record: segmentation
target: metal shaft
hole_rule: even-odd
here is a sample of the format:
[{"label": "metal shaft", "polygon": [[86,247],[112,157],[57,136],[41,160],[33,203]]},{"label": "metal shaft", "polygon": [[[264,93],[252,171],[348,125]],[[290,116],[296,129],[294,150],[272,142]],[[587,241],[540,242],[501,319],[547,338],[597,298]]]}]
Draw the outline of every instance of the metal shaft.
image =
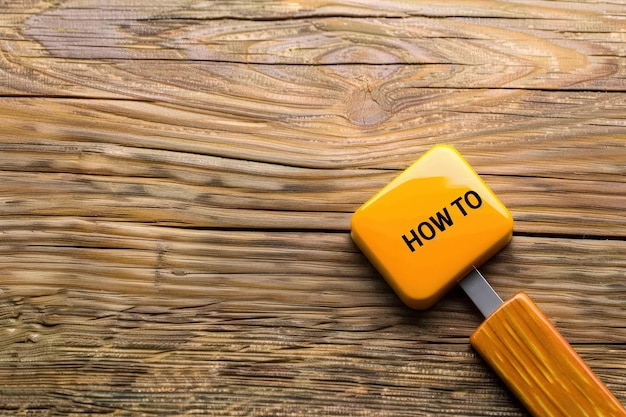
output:
[{"label": "metal shaft", "polygon": [[503,303],[503,301],[486,280],[482,274],[475,268],[470,273],[459,282],[460,286],[473,302],[485,317],[487,317],[497,308]]}]

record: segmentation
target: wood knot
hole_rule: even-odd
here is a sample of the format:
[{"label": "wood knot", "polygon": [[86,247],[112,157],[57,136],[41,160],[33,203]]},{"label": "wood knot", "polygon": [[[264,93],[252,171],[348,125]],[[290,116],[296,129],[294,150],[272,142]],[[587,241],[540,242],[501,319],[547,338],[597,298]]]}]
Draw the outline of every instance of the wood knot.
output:
[{"label": "wood knot", "polygon": [[320,62],[329,64],[328,68],[343,80],[350,80],[353,84],[352,91],[346,95],[346,117],[355,124],[369,126],[384,122],[391,116],[391,106],[384,100],[385,96],[381,92],[381,85],[399,70],[401,60],[391,52],[367,45],[355,45],[336,49],[324,55]]},{"label": "wood knot", "polygon": [[373,93],[368,86],[367,88],[356,91],[350,96],[348,97],[346,114],[349,120],[355,124],[367,126],[381,123],[387,120],[390,116],[390,112],[386,110],[384,106],[376,99]]}]

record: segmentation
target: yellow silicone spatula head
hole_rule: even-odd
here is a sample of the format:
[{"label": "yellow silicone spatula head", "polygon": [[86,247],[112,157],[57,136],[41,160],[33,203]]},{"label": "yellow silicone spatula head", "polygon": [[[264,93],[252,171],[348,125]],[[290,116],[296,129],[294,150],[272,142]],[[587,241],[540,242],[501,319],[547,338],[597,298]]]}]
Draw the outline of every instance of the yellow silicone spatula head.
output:
[{"label": "yellow silicone spatula head", "polygon": [[479,266],[506,245],[512,237],[513,218],[506,208],[472,168],[453,147],[443,145],[434,147],[359,208],[352,217],[351,226],[352,238],[399,296],[409,307],[420,309],[429,308],[448,292],[454,285],[476,266]]}]

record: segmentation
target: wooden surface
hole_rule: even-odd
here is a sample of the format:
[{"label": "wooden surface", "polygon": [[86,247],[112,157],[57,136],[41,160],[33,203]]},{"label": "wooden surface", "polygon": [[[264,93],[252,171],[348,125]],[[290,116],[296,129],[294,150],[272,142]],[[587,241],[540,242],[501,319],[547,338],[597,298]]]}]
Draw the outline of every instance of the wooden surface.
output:
[{"label": "wooden surface", "polygon": [[511,211],[516,221],[514,240],[482,270],[503,298],[524,289],[623,404],[626,398],[626,5],[622,1],[271,1],[0,0],[0,415],[414,416],[525,416],[523,409],[471,347],[467,339],[482,319],[457,289],[426,313],[405,308],[349,239],[349,218],[359,205],[434,144],[451,143],[465,156]]}]

